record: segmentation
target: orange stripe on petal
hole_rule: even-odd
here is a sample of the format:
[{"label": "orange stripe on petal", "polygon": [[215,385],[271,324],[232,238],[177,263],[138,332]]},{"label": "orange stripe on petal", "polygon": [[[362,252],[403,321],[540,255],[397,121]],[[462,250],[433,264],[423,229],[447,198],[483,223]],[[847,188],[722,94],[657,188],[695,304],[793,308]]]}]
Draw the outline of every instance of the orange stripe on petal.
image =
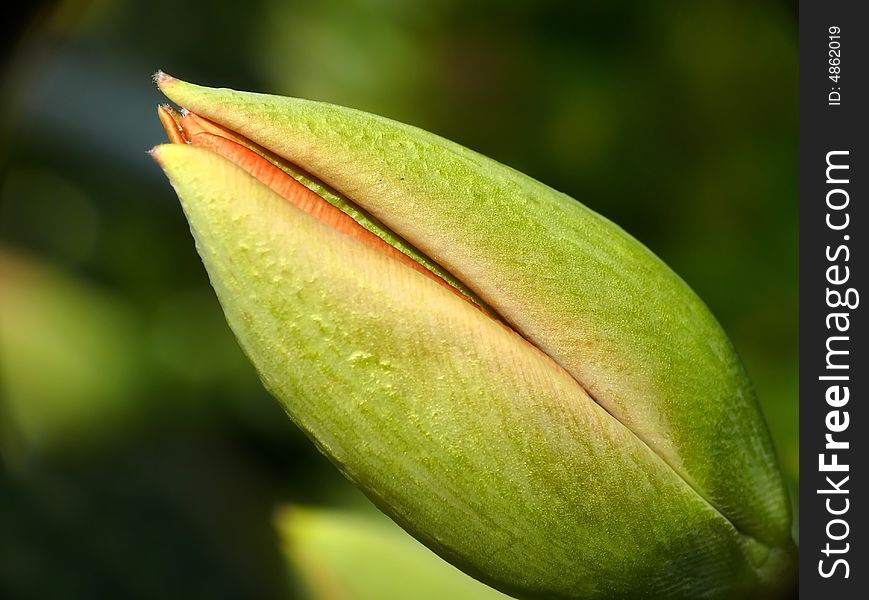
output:
[{"label": "orange stripe on petal", "polygon": [[230,130],[223,127],[192,112],[187,112],[179,119],[179,124],[188,139],[200,133],[210,133],[231,140],[248,148],[252,147],[252,142]]},{"label": "orange stripe on petal", "polygon": [[158,117],[166,133],[168,138],[171,143],[185,143],[186,141],[179,123],[181,118],[177,111],[167,104],[164,104],[157,107]]},{"label": "orange stripe on petal", "polygon": [[[232,140],[217,134],[206,131],[203,122],[206,126],[211,124],[203,119],[191,119],[189,114],[180,120],[191,145],[212,151],[240,167],[298,208],[347,236],[383,253],[443,285],[461,297],[465,297],[441,278],[358,224],[352,218],[255,152]],[[212,131],[220,130],[216,125]]]}]

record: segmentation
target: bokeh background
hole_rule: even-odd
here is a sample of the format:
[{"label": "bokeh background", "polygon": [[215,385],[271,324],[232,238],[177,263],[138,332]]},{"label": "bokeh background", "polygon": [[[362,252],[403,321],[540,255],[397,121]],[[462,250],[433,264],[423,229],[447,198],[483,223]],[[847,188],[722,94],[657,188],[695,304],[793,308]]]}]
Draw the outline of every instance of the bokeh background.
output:
[{"label": "bokeh background", "polygon": [[[377,113],[432,130],[519,169],[571,195],[620,224],[670,264],[703,297],[729,332],[754,381],[791,490],[798,484],[797,355],[797,35],[795,2],[746,0],[692,2],[621,0],[555,1],[249,0],[244,2],[79,0],[30,4],[6,20],[3,38],[0,209],[0,598],[408,598],[401,582],[432,590],[458,573],[434,559],[430,579],[420,575],[428,566],[397,568],[383,557],[413,554],[374,546],[416,543],[377,516],[268,398],[224,323],[173,192],[145,151],[164,139],[153,110],[161,98],[149,79],[157,67],[194,82],[325,100]],[[459,574],[453,599],[494,597]],[[342,568],[372,583],[367,591],[343,589]],[[319,589],[305,577],[311,572],[328,583]],[[371,592],[387,581],[388,595]]]}]

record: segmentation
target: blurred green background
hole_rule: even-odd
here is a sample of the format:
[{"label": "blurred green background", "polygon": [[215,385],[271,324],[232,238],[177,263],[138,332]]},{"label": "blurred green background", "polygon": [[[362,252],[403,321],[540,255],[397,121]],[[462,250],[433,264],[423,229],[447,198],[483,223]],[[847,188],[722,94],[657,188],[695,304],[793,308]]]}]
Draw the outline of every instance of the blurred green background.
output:
[{"label": "blurred green background", "polygon": [[[798,484],[797,347],[797,34],[795,2],[490,1],[402,0],[198,2],[82,0],[28,5],[3,37],[0,208],[0,598],[376,598],[341,582],[347,564],[377,584],[387,568],[392,588],[381,598],[405,598],[401,582],[426,581],[415,568],[394,568],[380,557],[406,553],[365,549],[333,565],[335,532],[348,527],[347,539],[370,540],[341,514],[368,518],[398,545],[409,542],[399,529],[383,523],[265,394],[222,319],[174,193],[145,151],[165,138],[153,110],[162,99],[149,80],[157,67],[194,82],[336,102],[415,124],[487,154],[568,193],[623,226],[670,264],[705,299],[731,336],[756,386],[791,490]],[[323,530],[274,525],[287,504],[341,509]],[[306,540],[321,539],[325,554],[306,558],[285,549]],[[453,600],[494,596],[458,577]],[[435,558],[429,567],[446,581],[458,573]],[[349,554],[369,541],[340,544]]]}]

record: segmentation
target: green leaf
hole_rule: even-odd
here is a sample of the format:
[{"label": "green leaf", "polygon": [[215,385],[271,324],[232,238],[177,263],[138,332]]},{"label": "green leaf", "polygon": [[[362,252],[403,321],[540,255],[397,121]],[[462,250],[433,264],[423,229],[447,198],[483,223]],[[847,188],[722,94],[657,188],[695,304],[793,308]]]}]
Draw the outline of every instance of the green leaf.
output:
[{"label": "green leaf", "polygon": [[284,553],[293,572],[300,577],[311,598],[315,600],[458,600],[505,600],[504,595],[468,577],[438,558],[382,516],[345,511],[296,507],[283,507],[278,514],[276,522]]}]

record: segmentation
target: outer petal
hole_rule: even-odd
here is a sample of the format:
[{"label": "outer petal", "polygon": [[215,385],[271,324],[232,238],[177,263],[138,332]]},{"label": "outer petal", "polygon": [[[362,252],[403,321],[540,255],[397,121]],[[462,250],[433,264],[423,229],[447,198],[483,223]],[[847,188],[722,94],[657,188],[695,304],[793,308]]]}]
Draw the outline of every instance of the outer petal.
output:
[{"label": "outer petal", "polygon": [[[625,424],[742,532],[767,547],[790,547],[790,511],[768,434],[749,383],[729,341],[709,311],[684,282],[646,248],[614,224],[570,198],[518,172],[428,132],[367,113],[304,100],[200,87],[160,74],[158,84],[170,99],[243,135],[301,167],[348,196],[462,280],[518,330],[565,367],[605,409]],[[758,565],[767,557],[758,552]]]},{"label": "outer petal", "polygon": [[594,598],[627,597],[729,597],[755,587],[767,574],[755,570],[752,558],[757,549],[637,437],[590,398],[574,380],[516,334],[429,278],[327,227],[285,201],[237,167],[206,150],[170,144],[154,151],[179,195],[202,256],[229,323],[268,388],[325,453],[385,511],[428,546],[464,570],[505,591],[525,597]]}]

